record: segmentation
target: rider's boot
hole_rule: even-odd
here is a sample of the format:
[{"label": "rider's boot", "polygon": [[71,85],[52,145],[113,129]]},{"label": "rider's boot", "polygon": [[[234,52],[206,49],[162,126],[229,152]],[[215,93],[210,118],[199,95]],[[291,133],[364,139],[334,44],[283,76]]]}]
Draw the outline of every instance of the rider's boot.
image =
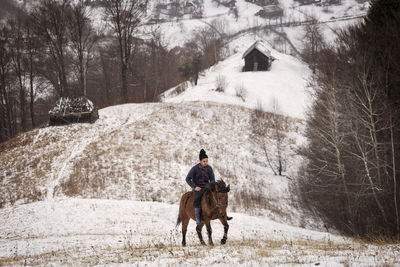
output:
[{"label": "rider's boot", "polygon": [[201,208],[195,208],[196,223],[196,224],[200,224],[201,220]]}]

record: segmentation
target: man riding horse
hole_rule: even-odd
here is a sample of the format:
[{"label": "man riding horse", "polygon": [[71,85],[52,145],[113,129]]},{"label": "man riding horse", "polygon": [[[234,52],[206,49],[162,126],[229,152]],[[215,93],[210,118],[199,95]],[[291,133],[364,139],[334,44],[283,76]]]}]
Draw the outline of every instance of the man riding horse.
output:
[{"label": "man riding horse", "polygon": [[[201,199],[204,193],[206,185],[211,182],[215,182],[215,178],[214,176],[213,169],[208,164],[208,157],[204,149],[201,149],[199,156],[200,163],[199,163],[192,167],[187,176],[186,181],[193,190],[194,198],[194,204],[196,220],[196,224],[199,225],[201,221]],[[227,216],[227,220],[231,220],[233,218]]]}]

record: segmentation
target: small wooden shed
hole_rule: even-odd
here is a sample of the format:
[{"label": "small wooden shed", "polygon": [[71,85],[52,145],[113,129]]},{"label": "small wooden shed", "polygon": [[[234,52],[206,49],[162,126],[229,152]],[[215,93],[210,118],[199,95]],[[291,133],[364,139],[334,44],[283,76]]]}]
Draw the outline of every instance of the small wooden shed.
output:
[{"label": "small wooden shed", "polygon": [[96,121],[99,117],[97,108],[92,101],[83,96],[80,97],[62,97],[56,102],[54,106],[49,112],[49,126],[66,124],[80,122],[87,122],[92,123]]},{"label": "small wooden shed", "polygon": [[249,47],[243,55],[242,58],[244,58],[245,62],[245,67],[244,65],[243,71],[266,71],[270,69],[272,62],[276,59],[272,56],[270,51],[262,41],[256,41],[254,44]]}]

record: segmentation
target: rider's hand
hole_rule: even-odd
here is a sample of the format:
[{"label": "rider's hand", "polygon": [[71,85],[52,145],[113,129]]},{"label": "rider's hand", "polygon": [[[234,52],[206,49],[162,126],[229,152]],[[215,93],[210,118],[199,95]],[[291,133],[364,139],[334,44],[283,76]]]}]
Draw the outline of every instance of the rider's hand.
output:
[{"label": "rider's hand", "polygon": [[195,191],[200,191],[202,189],[199,187],[195,187]]}]

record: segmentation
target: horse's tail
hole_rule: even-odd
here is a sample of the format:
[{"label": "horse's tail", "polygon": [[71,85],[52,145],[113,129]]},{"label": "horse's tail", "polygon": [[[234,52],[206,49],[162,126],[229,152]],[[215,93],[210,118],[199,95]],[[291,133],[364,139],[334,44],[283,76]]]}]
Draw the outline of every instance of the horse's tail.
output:
[{"label": "horse's tail", "polygon": [[176,229],[179,226],[182,221],[181,218],[181,214],[183,214],[184,210],[183,204],[183,200],[182,202],[184,196],[182,196],[180,203],[178,217],[177,216]]},{"label": "horse's tail", "polygon": [[176,228],[181,224],[182,220],[181,216],[183,216],[185,212],[185,208],[187,200],[190,196],[191,192],[186,192],[182,197],[180,202],[179,211],[176,224]]},{"label": "horse's tail", "polygon": [[176,226],[176,228],[180,225],[181,221],[180,216],[180,214],[178,214]]}]

